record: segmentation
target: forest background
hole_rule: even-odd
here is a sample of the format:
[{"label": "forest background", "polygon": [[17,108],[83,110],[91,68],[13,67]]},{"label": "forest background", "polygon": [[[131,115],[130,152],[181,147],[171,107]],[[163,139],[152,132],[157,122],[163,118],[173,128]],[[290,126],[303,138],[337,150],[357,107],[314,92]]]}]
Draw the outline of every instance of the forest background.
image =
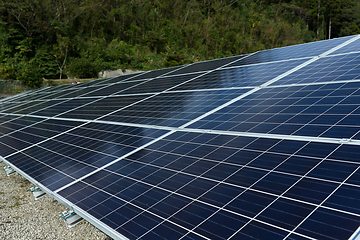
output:
[{"label": "forest background", "polygon": [[80,78],[89,78],[96,77],[98,73],[104,70],[125,69],[148,70],[184,64],[211,59],[243,54],[261,50],[308,42],[351,35],[360,33],[360,0],[259,0],[255,1],[245,0],[0,0],[0,79],[9,80],[20,80],[25,84],[32,87],[40,87],[43,79]]}]

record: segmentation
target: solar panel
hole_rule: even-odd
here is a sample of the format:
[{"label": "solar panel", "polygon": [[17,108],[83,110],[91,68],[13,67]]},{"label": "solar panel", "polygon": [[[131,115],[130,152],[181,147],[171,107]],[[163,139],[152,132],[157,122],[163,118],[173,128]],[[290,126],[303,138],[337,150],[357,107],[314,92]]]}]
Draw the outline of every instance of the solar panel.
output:
[{"label": "solar panel", "polygon": [[275,49],[244,55],[76,84],[31,91],[0,101],[0,155],[6,163],[43,190],[114,239],[356,239],[359,234],[360,212],[358,208],[360,197],[360,108],[359,35]]}]

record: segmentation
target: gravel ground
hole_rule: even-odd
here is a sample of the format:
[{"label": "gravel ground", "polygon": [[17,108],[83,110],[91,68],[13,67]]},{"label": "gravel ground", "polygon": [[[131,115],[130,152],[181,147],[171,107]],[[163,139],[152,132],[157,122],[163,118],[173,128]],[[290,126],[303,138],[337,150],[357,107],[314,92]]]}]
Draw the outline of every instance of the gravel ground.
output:
[{"label": "gravel ground", "polygon": [[16,172],[7,178],[5,171],[1,171],[6,164],[0,163],[0,239],[4,240],[13,239],[19,240],[48,239],[62,239],[77,240],[82,239],[111,240],[106,235],[86,221],[83,221],[72,228],[68,228],[65,223],[60,217],[62,212],[67,208],[47,195],[35,201],[32,195],[28,190],[33,184]]}]

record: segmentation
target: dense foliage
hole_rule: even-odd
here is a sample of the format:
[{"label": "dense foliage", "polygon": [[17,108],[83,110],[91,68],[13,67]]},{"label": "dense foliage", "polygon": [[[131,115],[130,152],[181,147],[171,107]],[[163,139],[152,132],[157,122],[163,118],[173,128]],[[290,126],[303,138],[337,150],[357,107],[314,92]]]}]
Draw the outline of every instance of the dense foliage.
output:
[{"label": "dense foliage", "polygon": [[0,79],[21,79],[27,84],[38,86],[43,78],[86,77],[95,77],[97,72],[108,69],[126,68],[147,70],[197,61],[247,53],[270,48],[360,33],[360,9],[359,0],[259,0],[255,1],[245,0],[0,0]]}]

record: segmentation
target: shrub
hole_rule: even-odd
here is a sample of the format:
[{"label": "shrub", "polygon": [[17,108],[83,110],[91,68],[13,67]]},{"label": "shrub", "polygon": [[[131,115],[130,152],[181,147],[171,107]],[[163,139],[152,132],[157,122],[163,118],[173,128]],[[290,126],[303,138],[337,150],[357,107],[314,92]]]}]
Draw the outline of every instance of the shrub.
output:
[{"label": "shrub", "polygon": [[185,64],[184,63],[184,57],[180,55],[168,55],[165,60],[164,62],[164,66],[167,67],[171,67],[181,65]]},{"label": "shrub", "polygon": [[0,65],[0,78],[6,80],[15,80],[16,78],[16,69],[13,67],[8,65],[2,64],[4,65]]},{"label": "shrub", "polygon": [[72,59],[70,64],[67,68],[67,73],[70,77],[81,78],[90,78],[97,77],[98,71],[97,66],[89,60],[84,58],[75,58],[77,59]]},{"label": "shrub", "polygon": [[19,77],[19,80],[21,80],[22,84],[28,86],[32,88],[38,88],[42,86],[43,80],[40,73],[38,68],[32,67],[31,66],[23,70]]}]

